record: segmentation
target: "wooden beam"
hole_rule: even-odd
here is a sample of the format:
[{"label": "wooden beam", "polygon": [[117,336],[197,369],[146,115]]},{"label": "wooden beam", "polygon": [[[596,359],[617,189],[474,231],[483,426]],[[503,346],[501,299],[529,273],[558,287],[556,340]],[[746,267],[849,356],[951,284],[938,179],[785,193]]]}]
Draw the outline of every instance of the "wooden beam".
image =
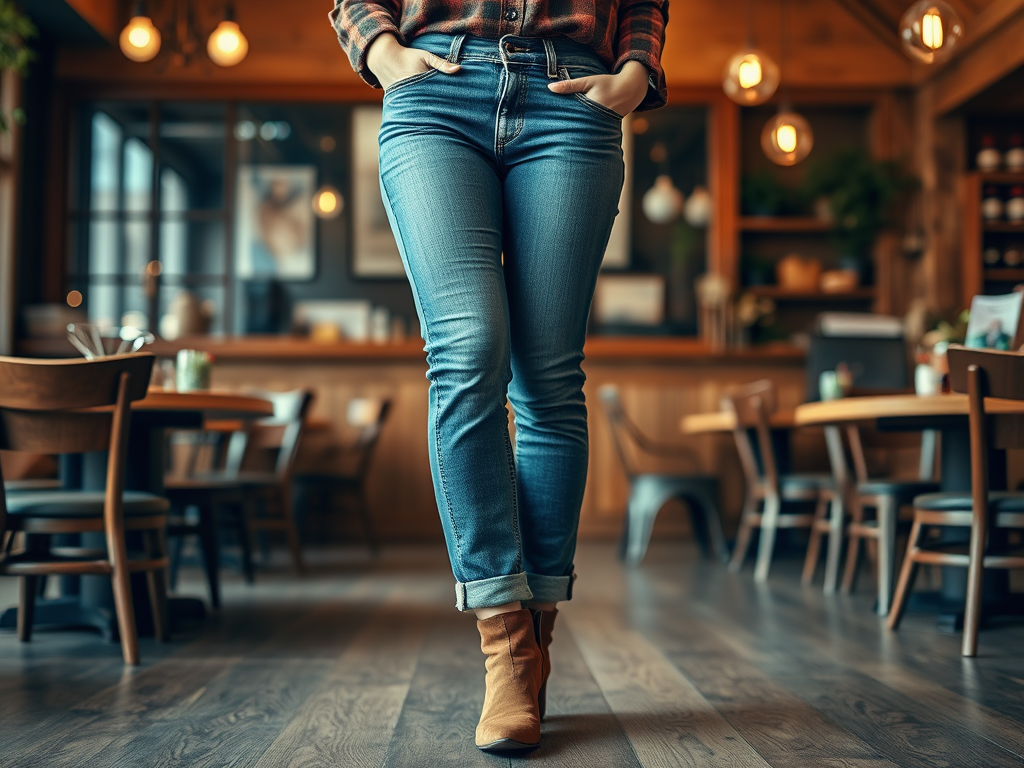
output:
[{"label": "wooden beam", "polygon": [[877,8],[861,0],[834,0],[836,4],[843,8],[880,41],[889,48],[903,54],[902,47],[898,39],[898,30],[892,23],[890,19],[879,12]]},{"label": "wooden beam", "polygon": [[121,10],[121,4],[115,0],[66,0],[67,5],[71,6],[77,13],[106,39],[113,44],[117,43],[120,32],[127,20]]},{"label": "wooden beam", "polygon": [[957,108],[974,96],[1024,64],[1024,0],[996,0],[991,7],[978,17],[978,24],[969,48],[955,57],[929,79],[928,85],[934,90],[934,96],[931,101],[932,115],[944,115]]}]

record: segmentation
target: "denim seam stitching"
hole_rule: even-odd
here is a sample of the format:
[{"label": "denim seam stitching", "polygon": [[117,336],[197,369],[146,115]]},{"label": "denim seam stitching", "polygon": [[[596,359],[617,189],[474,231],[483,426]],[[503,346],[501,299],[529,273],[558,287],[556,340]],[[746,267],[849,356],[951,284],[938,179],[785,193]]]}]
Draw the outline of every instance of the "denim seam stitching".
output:
[{"label": "denim seam stitching", "polygon": [[[620,115],[613,110],[589,98],[583,94],[577,92],[573,94],[579,102],[592,109],[602,115],[619,123],[624,119],[624,116]],[[567,67],[561,67],[560,70],[566,80],[572,79]]]},{"label": "denim seam stitching", "polygon": [[506,421],[503,429],[503,433],[509,472],[512,501],[512,509],[510,521],[517,549],[516,572],[522,571],[522,539],[519,516],[515,463],[512,451],[511,441]]},{"label": "denim seam stitching", "polygon": [[402,79],[393,84],[386,89],[385,95],[389,95],[407,86],[426,80],[431,76],[440,72],[436,69],[431,69]]},{"label": "denim seam stitching", "polygon": [[[433,355],[431,348],[429,325],[424,316],[423,331],[424,339],[427,346],[428,379],[436,386],[437,396],[437,407],[435,415],[435,448],[442,493],[447,509],[445,510],[449,518],[455,543],[460,569],[462,568],[461,538],[454,516],[444,468],[443,458],[441,453],[440,424],[439,414],[441,410],[440,406],[442,402],[442,389],[439,376],[430,380],[430,372]],[[418,302],[423,305],[422,298],[418,287],[410,275],[409,281],[412,288],[416,293]],[[394,216],[398,236],[403,242],[402,250],[405,251],[404,240],[399,222],[398,216]],[[381,176],[382,184],[388,197],[388,206],[393,208],[390,202],[393,196],[387,188],[387,184]]]}]

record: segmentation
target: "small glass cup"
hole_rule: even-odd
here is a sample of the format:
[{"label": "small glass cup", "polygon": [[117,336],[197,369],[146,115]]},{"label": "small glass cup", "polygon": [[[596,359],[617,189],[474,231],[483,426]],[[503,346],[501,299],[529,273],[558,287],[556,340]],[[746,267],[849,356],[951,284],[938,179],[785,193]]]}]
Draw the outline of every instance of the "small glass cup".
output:
[{"label": "small glass cup", "polygon": [[177,353],[175,382],[178,392],[204,391],[209,389],[212,370],[213,359],[209,353],[201,350],[182,349]]}]

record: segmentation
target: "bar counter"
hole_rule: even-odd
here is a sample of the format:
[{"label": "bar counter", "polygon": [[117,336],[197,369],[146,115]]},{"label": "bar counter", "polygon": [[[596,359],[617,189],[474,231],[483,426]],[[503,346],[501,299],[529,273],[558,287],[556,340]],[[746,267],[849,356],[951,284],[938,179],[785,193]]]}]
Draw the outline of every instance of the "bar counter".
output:
[{"label": "bar counter", "polygon": [[[310,469],[327,469],[317,461],[327,442],[344,442],[349,434],[345,424],[346,404],[352,396],[390,397],[394,403],[390,420],[383,433],[367,484],[371,511],[382,539],[441,539],[429,470],[426,435],[427,400],[423,343],[417,338],[382,345],[349,342],[319,343],[302,337],[195,337],[172,342],[158,341],[152,348],[158,355],[172,357],[180,348],[205,349],[215,357],[213,384],[216,388],[239,389],[255,387],[279,390],[310,386],[316,393],[312,417],[327,427],[310,433],[299,460]],[[668,443],[684,442],[698,451],[704,471],[720,476],[723,521],[730,534],[742,503],[742,477],[730,435],[683,436],[678,429],[684,415],[717,411],[724,389],[770,376],[778,388],[780,408],[791,409],[804,400],[804,351],[784,344],[716,352],[695,338],[591,336],[585,348],[586,395],[590,408],[591,452],[588,483],[581,520],[581,536],[605,539],[619,535],[625,510],[628,485],[599,404],[597,389],[604,384],[618,384],[627,413],[652,437]],[[360,535],[350,515],[311,513],[306,522],[310,540],[338,540]],[[688,530],[687,514],[666,510],[658,519],[655,536],[681,535]],[[52,343],[26,342],[18,353],[36,356],[68,356],[74,351],[59,339]],[[680,468],[673,461],[647,456],[637,458],[639,466],[666,473]],[[815,450],[794,444],[798,453],[814,456]]]}]

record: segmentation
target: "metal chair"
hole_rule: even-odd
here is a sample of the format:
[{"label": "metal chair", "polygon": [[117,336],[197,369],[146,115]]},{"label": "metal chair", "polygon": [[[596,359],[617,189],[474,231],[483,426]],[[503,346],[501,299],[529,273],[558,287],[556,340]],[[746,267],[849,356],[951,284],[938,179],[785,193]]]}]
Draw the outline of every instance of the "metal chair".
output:
[{"label": "metal chair", "polygon": [[[717,506],[718,491],[716,477],[700,474],[697,455],[686,447],[663,444],[650,439],[627,417],[622,406],[618,386],[605,384],[599,391],[600,402],[610,425],[614,445],[630,484],[630,491],[620,556],[633,565],[641,562],[647,550],[657,514],[667,501],[677,498],[686,501],[698,543],[705,556],[712,550],[722,562],[727,562],[729,555]],[[685,462],[693,471],[686,474],[643,473],[634,465],[629,445],[635,446],[641,453],[676,458]]]}]

